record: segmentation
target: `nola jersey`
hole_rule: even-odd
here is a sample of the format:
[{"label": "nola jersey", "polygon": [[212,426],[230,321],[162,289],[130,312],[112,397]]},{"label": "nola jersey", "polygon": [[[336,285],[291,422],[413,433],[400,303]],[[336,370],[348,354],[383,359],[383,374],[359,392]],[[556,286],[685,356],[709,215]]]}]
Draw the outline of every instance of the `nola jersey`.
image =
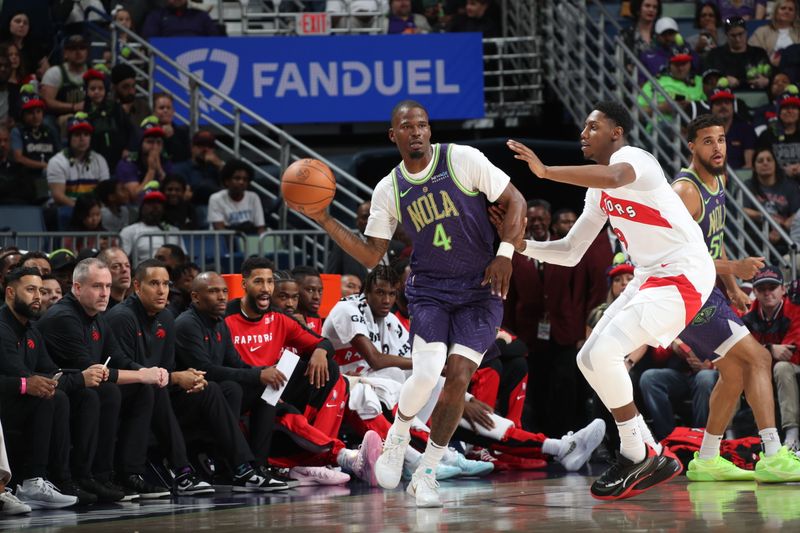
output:
[{"label": "nola jersey", "polygon": [[390,240],[398,223],[402,223],[413,243],[413,251],[410,264],[415,285],[434,287],[445,291],[478,287],[487,266],[495,256],[494,245],[496,233],[488,218],[487,203],[496,201],[510,181],[509,177],[495,166],[479,151],[470,147],[452,144],[434,144],[432,160],[424,170],[416,174],[409,173],[402,162],[378,184],[373,194],[370,215],[365,235]]},{"label": "nola jersey", "polygon": [[701,215],[695,220],[701,230],[712,259],[720,259],[724,243],[724,230],[726,215],[726,196],[723,179],[719,176],[715,176],[715,191],[708,187],[691,169],[682,168],[673,182],[684,181],[692,184],[696,188],[701,199]]},{"label": "nola jersey", "polygon": [[229,305],[228,309],[229,313],[225,318],[234,346],[242,360],[253,366],[272,366],[277,363],[284,348],[292,348],[300,355],[310,356],[323,339],[311,331],[305,328],[298,322],[284,313],[270,310],[259,318],[251,319],[244,316],[239,310],[239,301],[234,299],[235,306]]},{"label": "nola jersey", "polygon": [[339,364],[341,372],[348,375],[360,375],[371,369],[369,365],[350,343],[357,335],[362,335],[369,339],[379,352],[409,358],[411,345],[408,332],[393,313],[376,321],[363,294],[349,296],[339,301],[332,309],[323,326],[323,335],[332,342],[335,350],[335,360]]}]

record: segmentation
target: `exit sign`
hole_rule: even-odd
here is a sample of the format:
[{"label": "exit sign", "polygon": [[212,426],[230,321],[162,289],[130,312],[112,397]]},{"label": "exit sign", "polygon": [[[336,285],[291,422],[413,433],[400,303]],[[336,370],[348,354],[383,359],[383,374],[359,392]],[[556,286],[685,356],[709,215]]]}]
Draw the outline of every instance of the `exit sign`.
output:
[{"label": "exit sign", "polygon": [[303,13],[298,15],[297,28],[298,35],[327,35],[329,32],[329,17],[327,13]]}]

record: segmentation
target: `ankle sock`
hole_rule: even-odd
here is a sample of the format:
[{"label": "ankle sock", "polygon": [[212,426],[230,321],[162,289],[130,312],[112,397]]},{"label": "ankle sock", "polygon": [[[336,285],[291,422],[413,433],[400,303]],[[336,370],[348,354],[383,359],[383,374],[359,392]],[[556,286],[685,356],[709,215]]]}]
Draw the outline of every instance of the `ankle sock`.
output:
[{"label": "ankle sock", "polygon": [[621,446],[620,451],[621,455],[635,463],[640,463],[646,458],[646,449],[644,441],[642,437],[637,418],[635,417],[623,422],[617,422]]},{"label": "ankle sock", "polygon": [[719,454],[720,444],[722,439],[722,435],[715,435],[711,434],[706,431],[704,434],[700,450],[699,451],[699,458],[705,460],[712,459]]},{"label": "ankle sock", "polygon": [[761,438],[765,456],[769,457],[776,454],[781,449],[781,444],[778,433],[776,428],[766,428],[759,431],[759,435]]}]

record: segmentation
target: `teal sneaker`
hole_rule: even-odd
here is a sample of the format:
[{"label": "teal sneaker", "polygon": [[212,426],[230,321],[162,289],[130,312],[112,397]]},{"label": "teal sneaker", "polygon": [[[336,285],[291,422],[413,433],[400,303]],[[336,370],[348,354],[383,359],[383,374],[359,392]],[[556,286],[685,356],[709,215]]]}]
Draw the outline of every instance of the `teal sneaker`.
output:
[{"label": "teal sneaker", "polygon": [[694,481],[751,481],[755,479],[755,475],[753,471],[745,470],[738,467],[730,461],[718,455],[711,459],[699,459],[699,452],[695,452],[694,457],[689,463],[686,475],[689,480]]},{"label": "teal sneaker", "polygon": [[787,447],[782,446],[778,452],[774,456],[767,457],[761,451],[759,460],[756,464],[755,473],[755,480],[762,483],[771,483],[800,482],[800,459],[796,454],[789,451]]}]

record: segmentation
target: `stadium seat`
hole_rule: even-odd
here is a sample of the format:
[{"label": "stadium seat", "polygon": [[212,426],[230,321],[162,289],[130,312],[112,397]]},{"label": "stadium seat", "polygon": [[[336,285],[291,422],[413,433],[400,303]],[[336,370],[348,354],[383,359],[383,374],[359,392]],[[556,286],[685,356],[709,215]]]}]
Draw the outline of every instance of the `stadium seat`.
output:
[{"label": "stadium seat", "polygon": [[6,231],[29,232],[45,232],[45,227],[42,209],[37,206],[20,206],[13,205],[9,206],[0,206],[0,230]]}]

